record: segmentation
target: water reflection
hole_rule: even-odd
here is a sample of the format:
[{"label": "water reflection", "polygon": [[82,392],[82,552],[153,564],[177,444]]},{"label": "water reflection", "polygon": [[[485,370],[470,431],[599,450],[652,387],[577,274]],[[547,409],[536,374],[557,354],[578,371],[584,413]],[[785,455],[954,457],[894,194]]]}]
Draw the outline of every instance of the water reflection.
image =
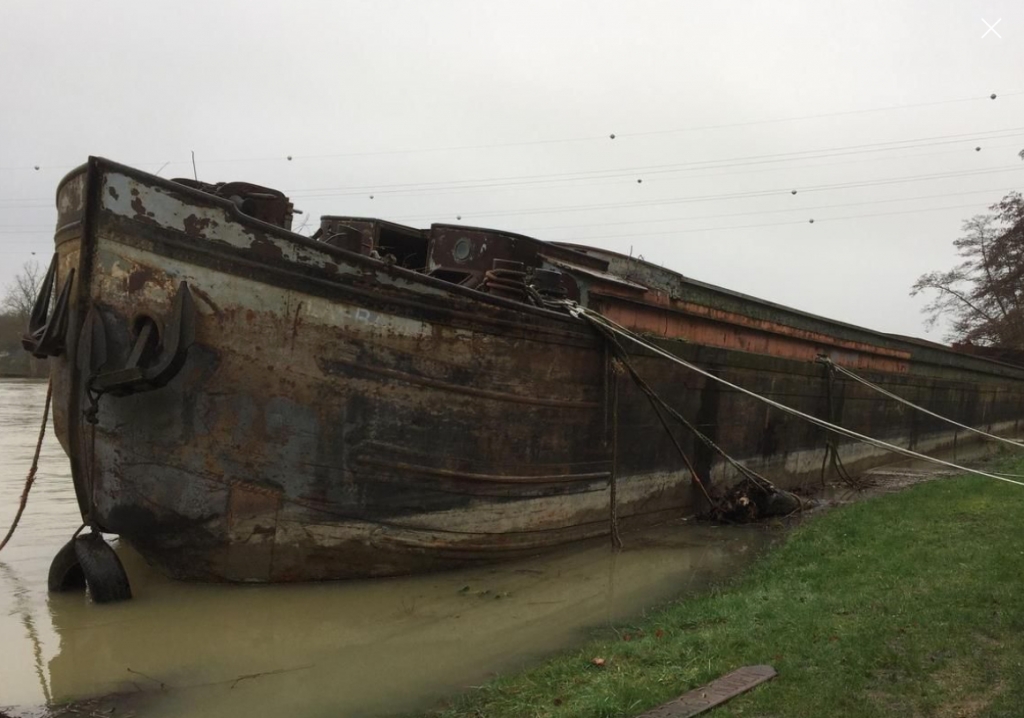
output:
[{"label": "water reflection", "polygon": [[[51,436],[23,523],[3,558],[9,563],[0,570],[0,643],[6,647],[0,668],[0,704],[33,704],[121,691],[151,693],[144,712],[150,716],[272,714],[370,716],[419,709],[446,695],[585,638],[588,629],[638,613],[652,605],[726,575],[747,562],[771,536],[761,529],[676,525],[626,536],[626,551],[614,555],[603,540],[574,550],[516,563],[429,576],[320,584],[253,587],[185,584],[168,581],[150,569],[128,546],[116,547],[133,584],[134,601],[95,607],[82,594],[46,595],[48,561],[80,523],[64,460]],[[2,464],[19,469],[0,476],[0,523],[12,515],[20,488],[19,468],[30,456],[46,386],[0,382],[0,427],[11,427],[0,441]]]},{"label": "water reflection", "polygon": [[43,663],[43,651],[31,606],[29,591],[11,567],[0,560],[0,577],[13,600],[13,610],[10,615],[16,614],[19,618],[31,647],[34,670],[38,678],[41,692],[47,704],[51,703],[51,694],[47,679],[47,675]]}]

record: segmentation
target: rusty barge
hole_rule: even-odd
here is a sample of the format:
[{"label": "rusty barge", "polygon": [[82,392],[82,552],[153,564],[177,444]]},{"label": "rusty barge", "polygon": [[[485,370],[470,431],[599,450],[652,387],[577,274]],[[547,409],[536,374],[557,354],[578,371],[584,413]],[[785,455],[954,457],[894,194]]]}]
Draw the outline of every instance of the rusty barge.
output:
[{"label": "rusty barge", "polygon": [[[293,207],[281,192],[243,183],[210,184],[164,179],[96,157],[61,181],[57,194],[56,254],[25,347],[49,358],[55,431],[69,458],[82,517],[94,530],[118,534],[167,575],[186,580],[272,582],[394,575],[506,559],[610,532],[609,512],[625,524],[651,523],[693,513],[701,499],[673,444],[677,439],[691,455],[694,471],[716,488],[735,480],[735,470],[692,436],[668,437],[644,395],[625,378],[601,336],[565,309],[577,302],[656,342],[659,346],[743,387],[863,433],[928,453],[959,440],[949,426],[841,380],[832,383],[816,359],[822,355],[935,412],[997,432],[1016,428],[1024,410],[1024,368],[957,353],[938,345],[873,332],[738,294],[617,253],[447,223],[420,230],[372,218],[326,216],[312,239],[290,231]],[[826,443],[824,432],[653,355],[637,352],[633,363],[651,386],[732,455],[786,487],[819,480]],[[861,444],[841,444],[844,461],[853,471],[886,461],[880,449]]]}]

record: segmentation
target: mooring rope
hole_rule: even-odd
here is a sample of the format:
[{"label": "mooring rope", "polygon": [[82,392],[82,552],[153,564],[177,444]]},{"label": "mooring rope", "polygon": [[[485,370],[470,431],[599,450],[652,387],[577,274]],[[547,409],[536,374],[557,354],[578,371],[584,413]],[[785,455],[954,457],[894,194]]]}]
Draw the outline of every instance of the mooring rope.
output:
[{"label": "mooring rope", "polygon": [[827,357],[820,357],[820,361],[833,369],[894,400],[931,416],[982,436],[1020,448],[1024,448],[1024,444],[1002,437],[987,432],[956,421],[913,403],[906,399],[897,395],[841,366],[833,362]]},{"label": "mooring rope", "polygon": [[[620,355],[620,359],[637,385],[648,397],[651,402],[661,406],[706,446],[719,455],[742,475],[763,490],[767,491],[778,490],[771,481],[734,458],[710,438],[664,401],[636,371],[628,359],[628,353],[614,337],[614,333],[609,334],[610,327],[594,321],[592,316],[584,316],[596,329],[607,337]],[[693,474],[708,500],[712,500],[698,477],[694,471]],[[690,464],[688,457],[684,456],[684,463]]]},{"label": "mooring rope", "polygon": [[647,397],[658,418],[691,475],[692,482],[700,489],[708,502],[711,515],[723,513],[723,500],[713,498],[689,458],[676,438],[662,412],[663,411],[680,423],[708,448],[719,455],[750,483],[766,495],[777,494],[785,494],[796,499],[799,506],[796,510],[801,510],[805,505],[804,501],[790,492],[781,490],[765,477],[734,458],[671,406],[643,379],[630,361],[630,355],[618,340],[615,333],[608,327],[588,315],[582,315],[582,319],[589,322],[596,331],[604,337],[636,385]]},{"label": "mooring rope", "polygon": [[27,503],[28,496],[35,479],[42,445],[48,420],[52,394],[52,379],[48,384],[44,407],[44,412],[32,462],[26,478],[25,483],[20,499],[19,507],[11,526],[0,545],[1,552],[13,535],[21,518]]},{"label": "mooring rope", "polygon": [[[833,470],[840,479],[854,490],[863,490],[866,486],[866,482],[854,478],[846,468],[839,453],[838,448],[830,433],[826,432],[825,441],[826,447],[821,469],[821,482],[824,486],[825,478],[825,470],[830,458]],[[826,398],[828,414],[828,422],[837,423],[834,406],[834,382],[835,374],[834,367],[830,364],[825,364],[826,378]]]},{"label": "mooring rope", "polygon": [[[633,380],[649,400],[659,420],[675,447],[685,465],[690,472],[692,480],[700,489],[711,506],[715,504],[690,459],[677,440],[662,413],[662,408],[666,411],[699,437],[706,438],[694,427],[664,402],[639,375],[628,358],[628,354],[615,337],[607,328],[587,318],[598,332],[604,336],[620,361]],[[616,415],[617,419],[617,398],[615,399]]]},{"label": "mooring rope", "polygon": [[759,394],[721,378],[641,338],[634,333],[597,312],[578,305],[569,306],[570,313],[581,318],[585,315],[603,324],[615,333],[652,352],[745,395],[749,396],[789,414],[836,433],[907,457],[921,460],[955,469],[961,472],[973,474],[1024,487],[1024,482],[1015,480],[1005,476],[974,469],[933,457],[868,436],[829,422]]}]

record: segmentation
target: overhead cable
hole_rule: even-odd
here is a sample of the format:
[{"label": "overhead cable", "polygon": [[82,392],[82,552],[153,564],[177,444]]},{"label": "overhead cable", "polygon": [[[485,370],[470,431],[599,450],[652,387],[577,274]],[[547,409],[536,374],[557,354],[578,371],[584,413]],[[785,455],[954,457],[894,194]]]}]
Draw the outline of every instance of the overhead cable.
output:
[{"label": "overhead cable", "polygon": [[[825,118],[866,114],[961,103],[991,101],[1001,97],[1012,97],[1024,94],[1024,89],[977,96],[892,105],[786,117],[697,126],[630,132],[616,132],[570,137],[430,147],[324,153],[300,155],[288,154],[253,157],[218,158],[204,159],[204,164],[240,162],[286,161],[309,159],[323,159],[445,152],[451,152],[589,142],[603,142],[663,135],[696,132],[821,119]],[[28,163],[24,165],[0,166],[0,171],[33,170],[63,168],[65,165],[41,165]],[[167,162],[165,158],[135,164],[188,164],[187,160]]]}]

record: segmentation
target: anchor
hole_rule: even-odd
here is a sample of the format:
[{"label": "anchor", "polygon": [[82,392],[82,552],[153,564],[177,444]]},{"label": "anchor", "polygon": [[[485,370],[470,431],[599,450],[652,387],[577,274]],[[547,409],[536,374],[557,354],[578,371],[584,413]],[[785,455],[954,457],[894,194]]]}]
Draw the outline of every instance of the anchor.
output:
[{"label": "anchor", "polygon": [[[195,304],[187,282],[181,281],[173,300],[171,313],[164,336],[161,341],[156,321],[149,317],[143,317],[137,322],[135,342],[123,368],[95,373],[90,383],[90,390],[95,393],[121,396],[163,387],[179,372],[185,361],[188,350],[195,338]],[[94,312],[86,330],[90,332],[89,342],[92,346],[105,348],[105,336],[102,321]]]}]

